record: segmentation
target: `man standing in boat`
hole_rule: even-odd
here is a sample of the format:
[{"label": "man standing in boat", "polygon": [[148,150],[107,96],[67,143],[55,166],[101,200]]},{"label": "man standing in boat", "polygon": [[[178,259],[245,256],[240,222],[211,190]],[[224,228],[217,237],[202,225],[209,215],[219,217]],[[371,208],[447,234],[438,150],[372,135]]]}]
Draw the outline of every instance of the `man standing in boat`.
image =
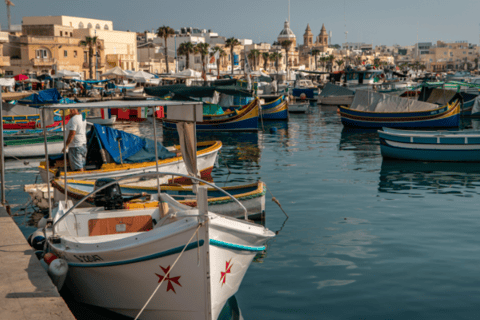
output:
[{"label": "man standing in boat", "polygon": [[68,158],[71,170],[76,171],[84,171],[84,169],[86,162],[87,149],[86,144],[87,141],[86,136],[86,121],[84,121],[81,113],[79,113],[78,109],[70,109],[70,113],[71,117],[66,127],[66,132],[67,136],[66,147],[68,151]]}]

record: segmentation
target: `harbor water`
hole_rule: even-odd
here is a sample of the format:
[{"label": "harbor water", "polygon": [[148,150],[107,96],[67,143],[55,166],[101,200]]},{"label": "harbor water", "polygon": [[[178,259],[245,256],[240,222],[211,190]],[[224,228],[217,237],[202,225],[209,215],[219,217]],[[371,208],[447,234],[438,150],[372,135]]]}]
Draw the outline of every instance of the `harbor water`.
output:
[{"label": "harbor water", "polygon": [[[291,115],[288,122],[264,122],[259,133],[198,134],[198,141],[220,139],[223,143],[217,166],[211,175],[219,186],[249,183],[260,179],[268,184],[265,226],[279,233],[268,245],[266,254],[258,257],[249,269],[235,298],[244,319],[472,319],[478,317],[480,248],[480,216],[478,209],[480,186],[480,164],[430,163],[388,161],[382,160],[376,131],[345,130],[334,107],[311,107],[308,114]],[[17,167],[6,172],[7,198],[10,204],[25,204],[29,199],[22,186],[39,180],[33,160],[26,165],[17,161],[8,161],[7,167]],[[30,215],[15,218],[26,236],[36,229],[29,224]],[[151,135],[149,127],[143,125],[122,128],[130,132]],[[166,132],[161,137],[166,145],[176,142],[176,133]],[[105,313],[96,318],[101,319],[115,318],[113,314]],[[272,199],[272,195],[279,201],[288,218]],[[463,126],[471,126],[472,122],[465,122]],[[101,313],[93,307],[91,313]]]}]

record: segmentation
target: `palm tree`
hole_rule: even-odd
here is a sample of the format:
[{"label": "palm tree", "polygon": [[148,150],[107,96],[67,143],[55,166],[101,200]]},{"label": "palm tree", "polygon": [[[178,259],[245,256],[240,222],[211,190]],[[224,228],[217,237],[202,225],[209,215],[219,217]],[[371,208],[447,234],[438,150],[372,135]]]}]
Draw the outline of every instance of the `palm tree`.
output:
[{"label": "palm tree", "polygon": [[267,71],[267,68],[270,54],[267,52],[262,52],[263,63],[263,67],[264,71]]},{"label": "palm tree", "polygon": [[279,71],[279,62],[283,57],[282,53],[278,52],[277,54],[276,52],[276,68],[278,74]]},{"label": "palm tree", "polygon": [[230,38],[225,41],[225,47],[228,48],[230,48],[230,52],[231,68],[231,72],[233,76],[234,70],[234,60],[233,55],[235,46],[241,45],[240,44],[239,40],[233,37]]},{"label": "palm tree", "polygon": [[315,70],[317,70],[317,59],[318,61],[317,57],[320,52],[321,51],[317,49],[313,49],[311,52],[311,55],[313,55],[315,59]]},{"label": "palm tree", "polygon": [[380,59],[378,58],[374,58],[374,62],[373,62],[375,66],[378,66],[380,63]]},{"label": "palm tree", "polygon": [[344,61],[343,59],[340,59],[335,61],[338,66],[338,67],[340,71],[341,66],[343,65]]},{"label": "palm tree", "polygon": [[178,49],[177,52],[180,55],[185,55],[186,59],[186,68],[187,70],[190,66],[189,65],[189,60],[190,54],[193,54],[194,52],[194,44],[191,42],[185,42],[180,44]]},{"label": "palm tree", "polygon": [[248,55],[247,57],[250,62],[250,65],[253,66],[254,66],[255,56],[254,57],[254,52],[251,52],[254,50],[251,50]]},{"label": "palm tree", "polygon": [[226,52],[222,49],[220,50],[219,59],[217,59],[217,65],[219,69],[218,70],[220,76],[220,65],[219,63],[221,58],[222,60],[222,65],[225,63],[223,63],[225,59],[223,59],[227,56]]},{"label": "palm tree", "polygon": [[213,56],[216,55],[217,51],[219,53],[218,58],[217,60],[216,58],[217,72],[218,79],[220,76],[220,58],[223,52],[223,54],[225,54],[224,50],[220,47],[216,46],[212,49],[212,51],[211,55]]},{"label": "palm tree", "polygon": [[79,42],[79,46],[88,47],[89,65],[89,69],[90,79],[93,79],[93,60],[94,50],[98,49],[100,44],[98,41],[97,43],[98,37],[95,36],[93,37],[86,36],[85,38],[86,39]]},{"label": "palm tree", "polygon": [[271,53],[268,58],[270,62],[276,62],[277,58],[278,57],[276,57],[278,53]]},{"label": "palm tree", "polygon": [[474,59],[475,65],[475,70],[479,68],[478,67],[479,58],[478,57]]},{"label": "palm tree", "polygon": [[207,43],[198,43],[195,47],[196,53],[198,53],[201,55],[202,65],[202,70],[206,75],[206,59],[204,59],[208,56],[209,52],[209,44]]},{"label": "palm tree", "polygon": [[165,59],[166,69],[166,73],[169,73],[168,56],[168,50],[167,43],[167,39],[175,34],[175,31],[171,28],[167,26],[164,25],[164,26],[158,28],[157,31],[157,35],[162,38],[164,39],[165,53]]},{"label": "palm tree", "polygon": [[328,63],[330,67],[330,71],[333,72],[333,63],[335,59],[336,58],[332,55],[329,55],[327,58]]},{"label": "palm tree", "polygon": [[293,42],[290,40],[283,40],[280,45],[285,49],[286,53],[286,71],[288,71],[289,59],[289,49]]},{"label": "palm tree", "polygon": [[254,70],[257,70],[257,66],[259,63],[258,58],[260,55],[260,51],[256,49],[254,49],[250,51],[253,52],[254,62]]}]

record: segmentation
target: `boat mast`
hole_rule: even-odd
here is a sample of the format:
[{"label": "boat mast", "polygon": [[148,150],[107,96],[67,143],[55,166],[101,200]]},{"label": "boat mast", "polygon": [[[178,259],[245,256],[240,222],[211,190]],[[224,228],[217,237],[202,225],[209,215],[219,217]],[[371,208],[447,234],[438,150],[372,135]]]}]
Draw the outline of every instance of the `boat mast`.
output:
[{"label": "boat mast", "polygon": [[4,157],[4,147],[3,126],[3,113],[2,92],[3,88],[0,84],[0,118],[2,122],[2,127],[0,131],[0,163],[0,171],[1,177],[0,175],[1,183],[1,204],[4,205],[6,204],[5,187],[5,175],[4,170],[5,172]]}]

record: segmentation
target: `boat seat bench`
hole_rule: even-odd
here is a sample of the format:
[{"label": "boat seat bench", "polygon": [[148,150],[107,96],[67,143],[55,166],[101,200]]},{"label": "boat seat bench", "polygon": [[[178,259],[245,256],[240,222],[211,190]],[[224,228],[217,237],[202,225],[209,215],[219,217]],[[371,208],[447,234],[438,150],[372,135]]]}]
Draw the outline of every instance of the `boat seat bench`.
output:
[{"label": "boat seat bench", "polygon": [[139,216],[133,216],[117,217],[97,219],[90,219],[88,222],[88,226],[89,236],[97,236],[117,234],[126,233],[143,232],[147,231],[152,230],[153,226],[152,215],[141,215]]}]

